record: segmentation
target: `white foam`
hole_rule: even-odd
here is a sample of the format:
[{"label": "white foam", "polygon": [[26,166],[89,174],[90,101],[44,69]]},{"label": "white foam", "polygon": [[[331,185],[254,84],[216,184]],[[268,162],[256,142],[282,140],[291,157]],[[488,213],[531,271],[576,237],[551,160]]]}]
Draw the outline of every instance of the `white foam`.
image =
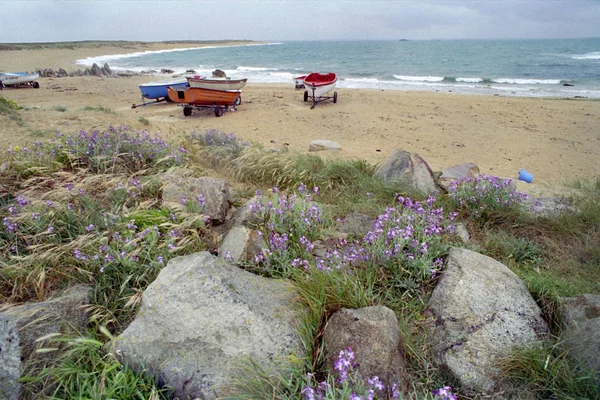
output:
[{"label": "white foam", "polygon": [[410,81],[432,82],[440,82],[444,80],[444,77],[430,76],[409,76],[397,75],[393,75],[394,78],[399,80]]},{"label": "white foam", "polygon": [[525,84],[529,85],[544,84],[560,84],[561,80],[559,79],[529,79],[507,78],[496,78],[491,80],[492,82],[504,84]]},{"label": "white foam", "polygon": [[237,69],[239,71],[265,71],[269,70],[269,68],[261,67],[252,67],[238,66]]},{"label": "white foam", "polygon": [[580,55],[575,55],[571,56],[572,59],[583,60],[600,60],[600,52],[593,52],[589,53]]},{"label": "white foam", "polygon": [[274,42],[276,43],[263,43],[216,46],[209,46],[185,48],[172,49],[148,51],[129,53],[98,56],[81,59],[76,60],[76,64],[86,66],[91,66],[95,63],[101,65],[110,61],[122,59],[138,57],[153,54],[157,54],[175,52],[179,52],[195,50],[202,50],[220,48],[225,48],[249,46],[279,45],[283,43]]},{"label": "white foam", "polygon": [[481,78],[468,78],[458,77],[460,78],[456,78],[456,82],[475,83],[479,83],[483,82],[483,79]]}]

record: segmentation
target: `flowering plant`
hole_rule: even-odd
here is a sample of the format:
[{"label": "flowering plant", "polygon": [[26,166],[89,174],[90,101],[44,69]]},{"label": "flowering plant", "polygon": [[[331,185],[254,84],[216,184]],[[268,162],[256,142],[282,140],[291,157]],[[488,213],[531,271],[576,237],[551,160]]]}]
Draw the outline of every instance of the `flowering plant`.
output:
[{"label": "flowering plant", "polygon": [[504,209],[518,205],[528,198],[528,195],[517,191],[510,180],[482,174],[480,177],[469,177],[463,180],[452,182],[449,188],[449,193],[451,201],[457,208],[470,212],[476,217],[480,217],[490,211]]}]

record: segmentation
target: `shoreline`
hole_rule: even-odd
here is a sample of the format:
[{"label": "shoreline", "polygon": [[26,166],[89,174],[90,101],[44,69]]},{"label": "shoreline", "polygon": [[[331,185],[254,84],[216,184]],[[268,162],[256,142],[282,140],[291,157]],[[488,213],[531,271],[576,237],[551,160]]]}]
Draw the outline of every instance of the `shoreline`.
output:
[{"label": "shoreline", "polygon": [[[294,90],[293,82],[282,84],[249,83],[244,89],[243,100],[236,112],[229,112],[218,118],[210,111],[194,112],[190,117],[183,117],[182,108],[167,102],[132,109],[130,105],[141,103],[141,94],[137,86],[156,78],[150,74],[119,78],[88,77],[39,78],[41,88],[5,89],[0,94],[25,108],[19,112],[19,121],[0,114],[0,134],[3,149],[53,137],[55,131],[76,134],[79,130],[103,129],[110,125],[126,125],[177,140],[196,130],[217,129],[270,148],[307,152],[311,141],[320,139],[336,141],[342,146],[342,151],[333,153],[316,153],[328,157],[357,158],[375,164],[383,160],[397,147],[420,154],[431,166],[434,171],[465,162],[476,162],[482,173],[515,179],[521,167],[535,176],[531,185],[518,180],[518,189],[532,194],[549,192],[549,186],[576,179],[600,177],[600,101],[592,99],[571,99],[472,95],[459,93],[337,88],[339,99],[337,104],[326,102],[317,105],[313,111],[302,99],[303,90]],[[50,55],[48,62],[63,63],[75,60],[82,54],[104,52],[107,48],[80,50],[28,50],[30,59]],[[8,52],[0,50],[0,58]]]}]

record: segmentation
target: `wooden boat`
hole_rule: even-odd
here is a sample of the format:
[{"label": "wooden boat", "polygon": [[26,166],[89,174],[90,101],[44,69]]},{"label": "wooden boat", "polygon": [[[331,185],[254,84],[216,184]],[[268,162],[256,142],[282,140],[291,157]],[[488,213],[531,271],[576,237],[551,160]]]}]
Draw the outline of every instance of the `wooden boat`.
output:
[{"label": "wooden boat", "polygon": [[192,105],[227,106],[238,105],[241,101],[241,90],[215,90],[209,89],[188,87],[182,88],[176,88],[168,87],[168,95],[170,100],[177,103],[184,103]]},{"label": "wooden boat", "polygon": [[311,109],[315,107],[317,103],[327,100],[333,99],[333,103],[337,103],[337,92],[334,92],[333,96],[325,96],[325,94],[332,90],[336,85],[337,79],[337,75],[331,72],[326,74],[323,74],[316,72],[307,75],[304,79],[304,85],[306,89],[304,92],[304,100],[305,102],[311,99],[313,103]]},{"label": "wooden boat", "polygon": [[295,89],[300,89],[305,88],[304,81],[304,80],[306,77],[306,75],[302,75],[304,76],[300,76],[293,78],[295,85]]},{"label": "wooden boat", "polygon": [[332,90],[336,85],[337,79],[337,75],[331,72],[326,74],[322,74],[317,72],[313,72],[304,78],[304,85],[306,89],[310,92],[312,91],[312,97],[317,98],[321,97],[325,94]]},{"label": "wooden boat", "polygon": [[199,88],[217,90],[240,90],[245,86],[247,82],[247,78],[241,79],[219,78],[210,78],[198,76],[194,76],[192,77],[187,77],[187,80],[190,87],[195,88]]},{"label": "wooden boat", "polygon": [[35,88],[39,88],[39,83],[34,80],[39,78],[39,73],[17,72],[0,72],[0,88],[4,86],[31,86]]},{"label": "wooden boat", "polygon": [[183,79],[173,79],[169,80],[154,82],[150,82],[138,85],[144,99],[151,99],[168,98],[167,88],[170,87],[182,88],[188,85],[187,80]]}]

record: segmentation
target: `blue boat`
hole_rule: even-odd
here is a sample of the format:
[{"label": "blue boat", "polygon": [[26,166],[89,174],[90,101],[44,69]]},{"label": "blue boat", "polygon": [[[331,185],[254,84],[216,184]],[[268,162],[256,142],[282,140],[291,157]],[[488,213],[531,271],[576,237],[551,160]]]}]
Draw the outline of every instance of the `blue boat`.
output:
[{"label": "blue boat", "polygon": [[167,89],[169,87],[178,88],[182,88],[188,85],[187,79],[174,79],[166,81],[144,83],[139,85],[140,90],[144,99],[153,99],[168,98],[168,94]]}]

